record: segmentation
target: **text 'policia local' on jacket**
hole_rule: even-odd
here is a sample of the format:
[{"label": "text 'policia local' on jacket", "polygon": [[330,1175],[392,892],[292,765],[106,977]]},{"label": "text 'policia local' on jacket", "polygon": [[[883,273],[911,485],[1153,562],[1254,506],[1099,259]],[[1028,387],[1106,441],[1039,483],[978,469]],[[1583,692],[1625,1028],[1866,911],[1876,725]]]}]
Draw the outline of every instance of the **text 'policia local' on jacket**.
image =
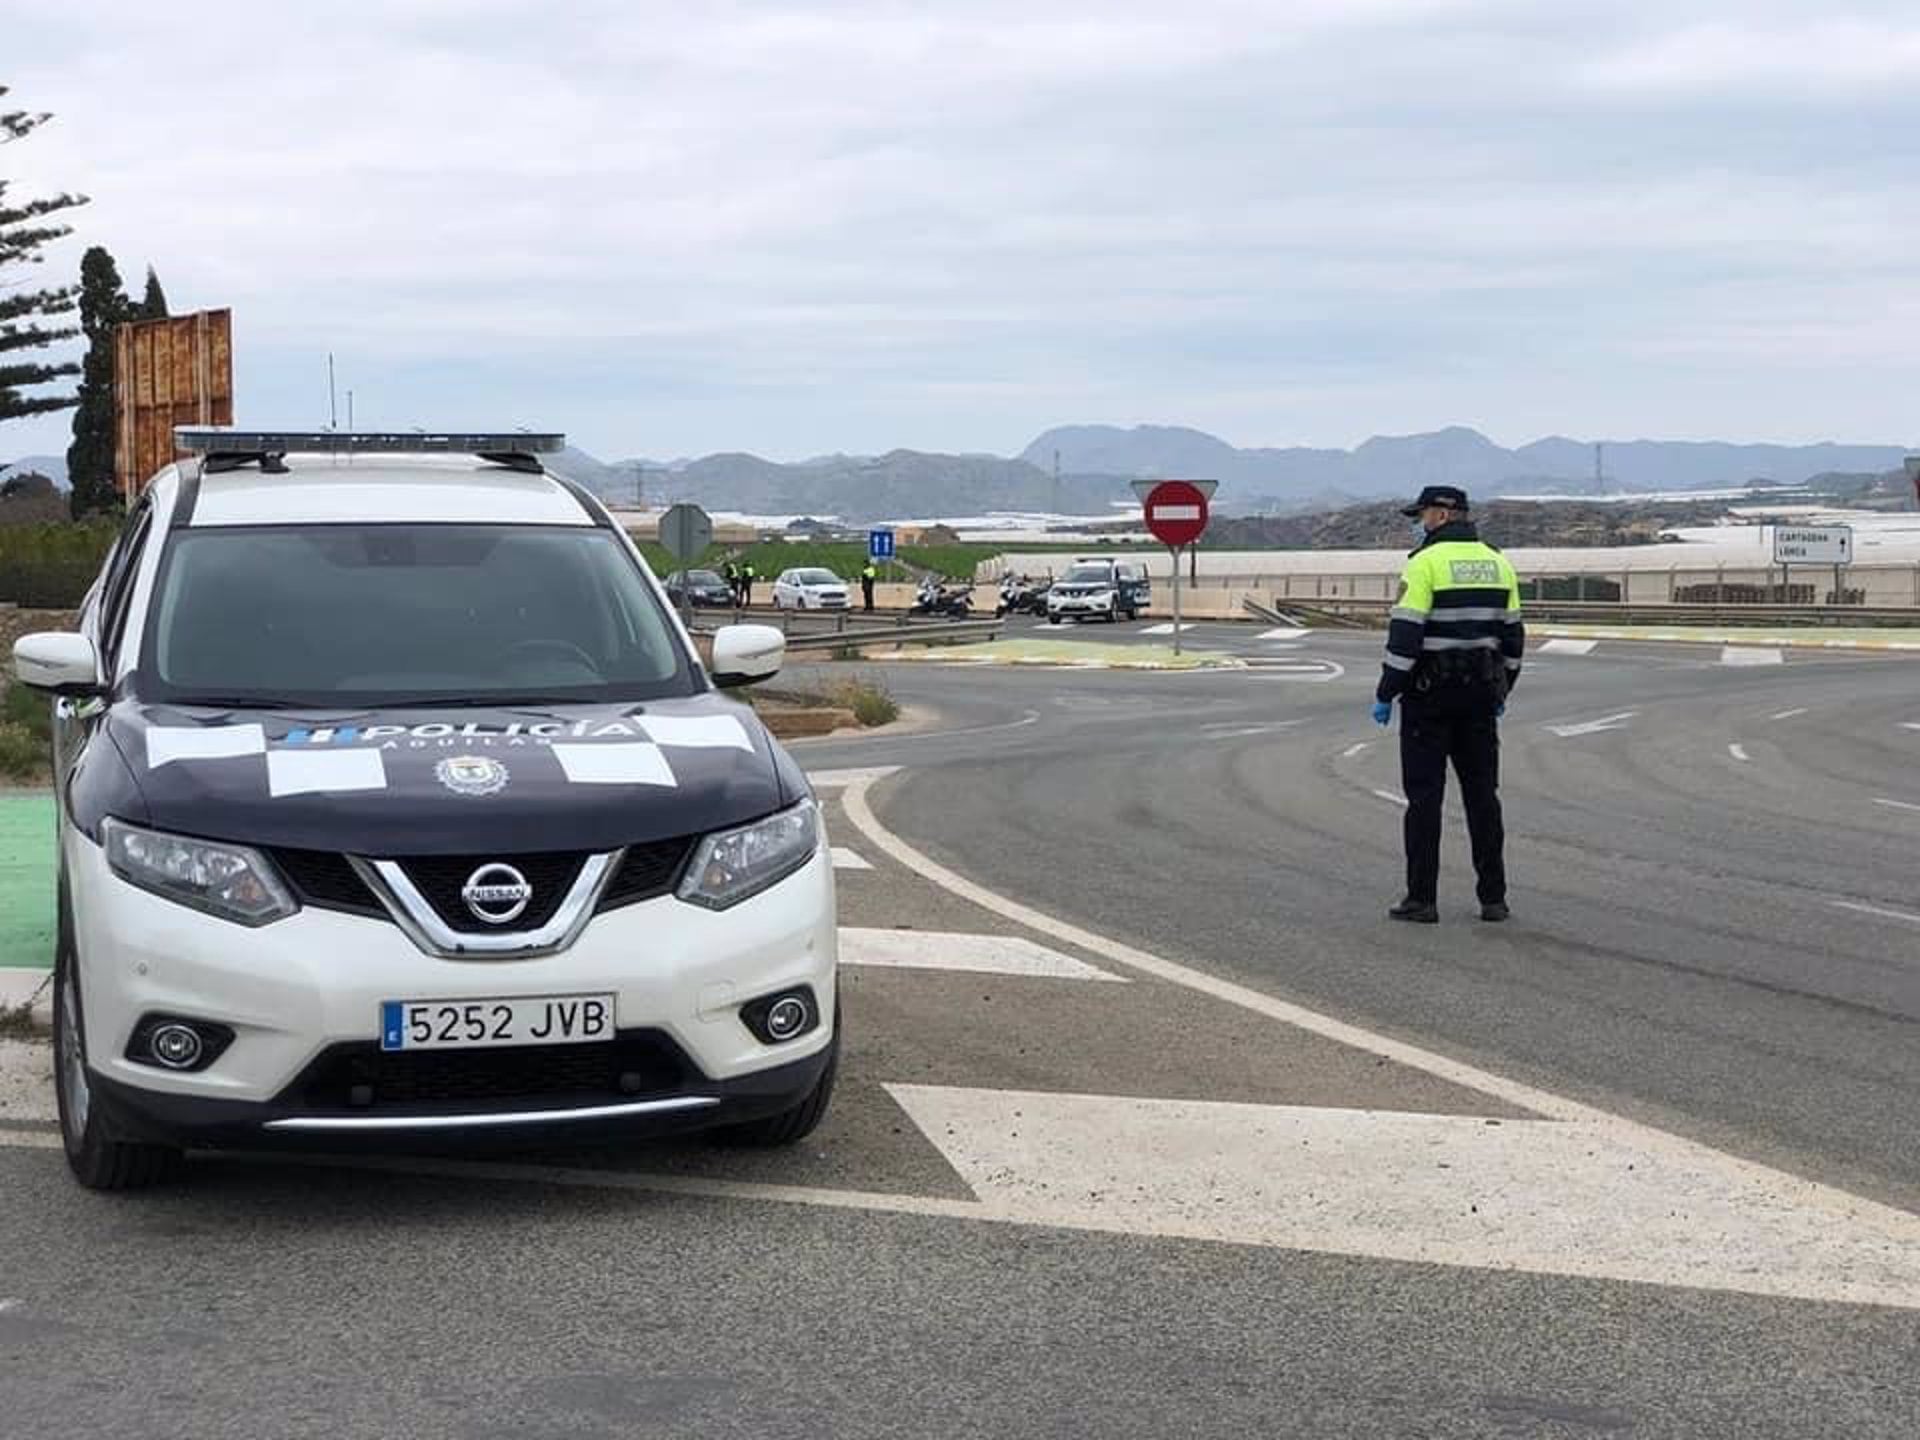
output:
[{"label": "text 'policia local' on jacket", "polygon": [[1517,576],[1510,562],[1495,548],[1481,541],[1471,522],[1454,521],[1431,532],[1409,558],[1402,575],[1402,594],[1391,615],[1382,675],[1376,698],[1388,702],[1408,691],[1420,677],[1459,657],[1483,661],[1487,677],[1500,676],[1507,691],[1517,682],[1525,645]]}]

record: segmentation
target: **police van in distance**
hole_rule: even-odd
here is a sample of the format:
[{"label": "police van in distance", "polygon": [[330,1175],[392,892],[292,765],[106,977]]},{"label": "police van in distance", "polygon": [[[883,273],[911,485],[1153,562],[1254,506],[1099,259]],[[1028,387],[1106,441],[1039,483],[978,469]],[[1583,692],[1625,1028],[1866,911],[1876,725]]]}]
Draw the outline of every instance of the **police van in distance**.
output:
[{"label": "police van in distance", "polygon": [[73,1173],[91,1188],[130,1188],[166,1177],[191,1147],[416,1147],[424,1143],[599,1139],[713,1128],[746,1143],[789,1144],[818,1125],[832,1092],[838,1049],[835,887],[820,815],[804,775],[750,711],[720,692],[774,675],[785,656],[780,631],[750,624],[719,629],[705,666],[644,560],[595,497],[542,467],[559,435],[276,433],[200,428],[176,432],[188,460],[162,470],[136,504],[85,603],[78,633],[28,635],[15,644],[16,677],[54,698],[59,857],[54,1039],[60,1128]]}]

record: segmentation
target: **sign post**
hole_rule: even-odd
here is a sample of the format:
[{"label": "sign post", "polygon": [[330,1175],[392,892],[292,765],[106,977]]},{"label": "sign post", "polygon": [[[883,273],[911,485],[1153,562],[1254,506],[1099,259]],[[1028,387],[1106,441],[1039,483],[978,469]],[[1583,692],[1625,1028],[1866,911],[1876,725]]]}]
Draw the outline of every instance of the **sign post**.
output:
[{"label": "sign post", "polygon": [[[712,542],[712,524],[709,516],[700,506],[680,502],[667,510],[661,518],[658,532],[660,543],[678,560],[683,571],[706,552]],[[684,618],[691,624],[691,594],[683,575],[681,601]]]},{"label": "sign post", "polygon": [[1181,550],[1197,541],[1204,532],[1208,523],[1210,498],[1217,486],[1217,480],[1133,481],[1134,490],[1142,499],[1146,525],[1150,532],[1169,547],[1172,558],[1173,621],[1174,650],[1177,657],[1182,653],[1181,628]]},{"label": "sign post", "polygon": [[1815,526],[1776,524],[1773,530],[1773,559],[1783,570],[1783,579],[1790,585],[1790,565],[1832,565],[1834,574],[1833,604],[1843,603],[1843,570],[1852,560],[1853,536],[1851,527],[1843,525]]}]

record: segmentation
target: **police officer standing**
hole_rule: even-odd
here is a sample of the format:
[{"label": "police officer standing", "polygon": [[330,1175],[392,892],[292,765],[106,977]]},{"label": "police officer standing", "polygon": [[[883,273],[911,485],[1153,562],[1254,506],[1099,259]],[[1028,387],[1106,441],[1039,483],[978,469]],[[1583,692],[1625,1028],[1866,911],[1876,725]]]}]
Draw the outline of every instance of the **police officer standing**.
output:
[{"label": "police officer standing", "polygon": [[740,573],[741,585],[741,604],[746,607],[750,607],[752,603],[752,593],[757,574],[754,566],[750,560],[745,560],[742,565]]},{"label": "police officer standing", "polygon": [[1408,878],[1405,898],[1388,912],[1393,919],[1436,924],[1440,840],[1447,765],[1451,763],[1462,787],[1482,921],[1508,920],[1503,819],[1498,793],[1498,720],[1521,669],[1524,637],[1517,577],[1505,555],[1481,541],[1470,518],[1467,494],[1454,486],[1428,486],[1402,514],[1418,519],[1421,541],[1403,569],[1401,595],[1391,614],[1385,660],[1372,714],[1378,725],[1389,724],[1394,699],[1401,701],[1400,758],[1407,809],[1403,826]]},{"label": "police officer standing", "polygon": [[870,558],[861,570],[860,581],[863,598],[863,611],[871,614],[875,607],[875,586],[878,570]]}]

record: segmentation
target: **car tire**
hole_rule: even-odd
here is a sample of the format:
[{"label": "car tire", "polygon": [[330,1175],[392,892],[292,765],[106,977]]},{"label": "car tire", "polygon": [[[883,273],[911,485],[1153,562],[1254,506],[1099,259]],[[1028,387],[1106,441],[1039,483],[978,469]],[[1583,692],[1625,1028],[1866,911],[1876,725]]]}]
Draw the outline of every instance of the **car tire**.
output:
[{"label": "car tire", "polygon": [[1048,623],[1052,625],[1057,625],[1062,623],[1062,616],[1050,613],[1048,616]]},{"label": "car tire", "polygon": [[53,1042],[59,1127],[69,1167],[81,1186],[98,1191],[140,1190],[175,1178],[183,1167],[184,1153],[175,1147],[123,1141],[112,1136],[92,1094],[85,1064],[84,1021],[76,956],[66,904],[62,901],[56,950]]},{"label": "car tire", "polygon": [[825,1117],[834,1090],[841,1042],[838,1029],[830,1048],[828,1063],[815,1084],[799,1102],[785,1110],[758,1119],[727,1127],[716,1134],[723,1143],[752,1148],[778,1148],[795,1144],[813,1132]]}]

